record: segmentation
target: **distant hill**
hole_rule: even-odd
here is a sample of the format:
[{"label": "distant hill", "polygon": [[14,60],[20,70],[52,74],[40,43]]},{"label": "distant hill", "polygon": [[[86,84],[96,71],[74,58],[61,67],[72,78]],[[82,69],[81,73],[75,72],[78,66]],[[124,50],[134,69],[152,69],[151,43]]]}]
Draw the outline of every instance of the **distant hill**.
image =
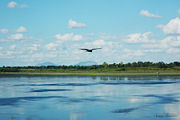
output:
[{"label": "distant hill", "polygon": [[97,65],[97,63],[93,61],[83,61],[85,62],[80,62],[77,64],[74,65],[76,66],[86,66]]},{"label": "distant hill", "polygon": [[51,62],[43,62],[45,63],[40,63],[35,66],[56,66],[58,65]]}]

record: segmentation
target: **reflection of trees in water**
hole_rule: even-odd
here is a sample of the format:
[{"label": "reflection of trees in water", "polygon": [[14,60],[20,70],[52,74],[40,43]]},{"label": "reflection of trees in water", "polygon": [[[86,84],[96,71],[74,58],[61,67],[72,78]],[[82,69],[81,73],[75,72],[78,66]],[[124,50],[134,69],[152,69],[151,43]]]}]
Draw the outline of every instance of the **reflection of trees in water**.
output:
[{"label": "reflection of trees in water", "polygon": [[110,78],[106,77],[102,76],[104,77],[100,77],[100,79],[105,81],[110,80],[108,79]]},{"label": "reflection of trees in water", "polygon": [[66,76],[62,75],[64,76],[58,75],[42,75],[44,76],[40,75],[1,75],[0,78],[11,78],[15,79],[13,78],[25,77],[29,79],[32,78],[32,79],[34,78],[47,79],[47,80],[51,78],[55,78],[59,79],[60,78],[64,79],[75,78],[81,79],[82,78],[87,78],[91,77],[91,79],[95,80],[100,78],[100,80],[106,80],[104,81],[109,80],[169,80],[167,79],[172,80],[180,80],[180,75],[161,75],[161,72],[160,75],[156,76],[158,75],[138,75],[122,76],[75,76],[71,75],[73,76],[65,75]]},{"label": "reflection of trees in water", "polygon": [[90,77],[94,80],[96,80],[96,76],[94,76]]},{"label": "reflection of trees in water", "polygon": [[101,76],[100,79],[101,80],[107,81],[108,80],[126,80],[126,77],[122,76]]},{"label": "reflection of trees in water", "polygon": [[101,75],[100,80],[108,81],[106,80],[169,80],[167,79],[172,80],[180,80],[180,76],[176,75],[169,75],[171,76],[167,75],[158,75],[160,76],[154,75],[143,75],[145,76],[141,75],[135,75],[133,76],[102,76]]}]

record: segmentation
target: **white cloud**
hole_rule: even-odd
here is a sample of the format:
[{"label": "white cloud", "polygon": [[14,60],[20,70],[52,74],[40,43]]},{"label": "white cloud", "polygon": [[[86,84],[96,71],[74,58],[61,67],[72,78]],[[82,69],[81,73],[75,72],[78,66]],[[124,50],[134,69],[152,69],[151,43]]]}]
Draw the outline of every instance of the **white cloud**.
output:
[{"label": "white cloud", "polygon": [[6,52],[2,54],[1,52],[0,54],[0,58],[10,59],[11,57],[11,59],[15,57],[14,54],[18,53],[14,51],[4,51]]},{"label": "white cloud", "polygon": [[[3,54],[2,58],[8,58],[6,59],[12,58],[19,57],[19,55],[21,55],[24,51],[22,49],[16,50],[15,51],[16,45],[11,45],[10,44],[9,49],[6,49],[4,50],[2,56]],[[22,48],[23,48],[23,47],[22,46]]]},{"label": "white cloud", "polygon": [[7,38],[10,39],[15,40],[19,40],[24,38],[23,35],[24,34],[14,34],[9,37]]},{"label": "white cloud", "polygon": [[126,57],[130,57],[139,56],[143,56],[144,54],[142,50],[131,50],[126,48],[126,49],[123,50],[123,52],[124,52]]},{"label": "white cloud", "polygon": [[80,35],[73,35],[75,36],[71,39],[74,41],[77,41],[82,40],[83,37]]},{"label": "white cloud", "polygon": [[8,29],[0,29],[0,32],[4,34],[8,33]]},{"label": "white cloud", "polygon": [[156,49],[146,49],[142,51],[144,52],[151,53],[155,53],[162,52],[162,49],[154,48]]},{"label": "white cloud", "polygon": [[165,46],[172,47],[170,46],[175,47],[180,47],[180,36],[169,36],[167,37],[161,41],[161,44]]},{"label": "white cloud", "polygon": [[[32,53],[34,54],[30,53],[32,54],[21,55],[20,57],[24,63],[25,62],[31,63],[32,66],[32,63],[36,62],[35,63],[42,61],[40,62],[45,61],[49,61],[50,58],[54,58],[57,57],[57,53],[55,52],[50,52],[46,53]],[[31,58],[31,59],[28,58],[32,57]]]},{"label": "white cloud", "polygon": [[13,1],[12,1],[8,3],[8,7],[11,8],[13,8],[17,6],[17,3]]},{"label": "white cloud", "polygon": [[71,18],[69,21],[69,28],[79,28],[87,26],[85,25],[87,24],[81,23],[77,23],[79,22],[73,21]]},{"label": "white cloud", "polygon": [[7,7],[10,8],[16,8],[14,7],[22,8],[26,8],[28,6],[26,4],[22,4],[20,5],[16,2],[12,1],[8,3]]},{"label": "white cloud", "polygon": [[[90,42],[86,42],[85,45],[87,47],[99,47],[108,46],[109,48],[115,45],[119,45],[115,42],[110,41],[106,41],[102,39],[100,39]],[[120,45],[119,47],[121,47]]]},{"label": "white cloud", "polygon": [[142,45],[142,47],[146,49],[145,52],[153,52],[151,51],[156,52],[164,52],[162,51],[169,53],[177,53],[179,51],[180,43],[180,36],[169,36],[161,40],[156,41],[155,43]]},{"label": "white cloud", "polygon": [[104,40],[100,39],[98,40],[96,40],[92,42],[92,45],[96,47],[101,47],[107,45],[109,45],[109,47],[113,44],[110,40],[110,42],[105,42]]},{"label": "white cloud", "polygon": [[5,38],[1,38],[3,39],[0,38],[0,44],[2,42],[12,42],[18,40],[22,41],[23,42],[32,42],[36,41],[36,43],[42,42],[42,39],[35,38],[31,36],[25,36],[21,33],[15,33],[17,34],[12,34]]},{"label": "white cloud", "polygon": [[44,47],[48,50],[56,50],[56,47],[59,45],[56,43],[50,43],[48,44]]},{"label": "white cloud", "polygon": [[45,47],[46,50],[56,50],[56,47],[60,45],[62,43],[68,41],[79,41],[83,39],[83,36],[81,35],[76,34],[72,33],[68,33],[66,34],[62,34],[64,35],[58,34],[56,34],[55,37],[57,40],[57,41],[47,44]]},{"label": "white cloud", "polygon": [[155,49],[159,47],[161,49],[165,47],[159,46],[159,42],[157,43],[147,44],[143,44],[142,47],[148,49]]},{"label": "white cloud", "polygon": [[20,26],[16,31],[17,32],[27,32],[27,30],[24,26]]},{"label": "white cloud", "polygon": [[[123,47],[122,46],[119,42],[110,41],[106,41],[102,39],[97,39],[99,40],[90,41],[92,42],[87,42],[80,46],[79,48],[90,48],[88,49],[97,48],[103,48],[99,50],[98,51],[102,54],[100,55],[106,56],[106,60],[107,59],[111,56],[113,56],[119,54],[119,50]],[[99,58],[97,59],[101,59],[103,58]]]},{"label": "white cloud", "polygon": [[59,40],[66,41],[71,39],[73,35],[71,32],[71,34],[67,33],[69,34],[60,35],[62,34],[57,34],[56,33],[55,38]]},{"label": "white cloud", "polygon": [[[66,49],[66,51],[63,50],[60,55],[60,56],[71,56],[73,59],[74,64],[78,63],[80,61],[85,61],[90,59],[96,61],[97,63],[101,63],[105,61],[108,62],[114,62],[119,60],[122,46],[120,43],[121,42],[109,41],[101,39],[97,39],[97,40],[86,41],[80,44],[74,44]],[[87,53],[84,51],[80,50],[80,48],[90,48],[88,49],[96,48],[100,48],[98,47],[103,48],[92,53]],[[73,62],[69,59],[65,61]],[[66,58],[68,57],[64,57]],[[99,57],[100,56],[102,57]],[[114,57],[115,56],[117,57]]]},{"label": "white cloud", "polygon": [[[11,59],[15,57],[11,55],[8,55],[8,52],[4,54],[0,53],[0,58],[9,59]],[[14,65],[14,64],[13,63],[13,65]]]},{"label": "white cloud", "polygon": [[172,53],[180,53],[180,48],[168,48],[166,52],[171,54]]},{"label": "white cloud", "polygon": [[140,13],[140,15],[153,18],[161,18],[162,16],[157,15],[153,14],[146,10],[141,10]]},{"label": "white cloud", "polygon": [[103,40],[99,39],[101,40],[96,40],[92,42],[93,46],[100,47],[105,46],[103,45],[108,44],[112,42],[107,43]]},{"label": "white cloud", "polygon": [[76,34],[72,33],[68,33],[61,35],[62,34],[57,34],[56,33],[55,38],[58,40],[56,41],[48,44],[44,47],[48,50],[56,50],[56,47],[60,45],[62,43],[68,41],[79,41],[83,39],[83,36],[81,35]]},{"label": "white cloud", "polygon": [[70,41],[68,40],[77,41],[82,40],[83,36],[79,35],[75,35],[74,33],[68,33],[63,35],[59,34],[56,34],[55,37],[57,39],[62,41],[60,42],[65,41]]},{"label": "white cloud", "polygon": [[3,47],[0,47],[0,50],[3,50]]},{"label": "white cloud", "polygon": [[44,54],[42,53],[34,53],[36,54],[32,54],[31,58],[33,61],[36,60],[40,61],[43,60],[44,56]]},{"label": "white cloud", "polygon": [[168,24],[166,25],[158,25],[157,27],[161,29],[165,34],[180,34],[180,18],[176,17],[175,19],[170,20]]},{"label": "white cloud", "polygon": [[124,41],[128,43],[141,43],[154,42],[154,40],[150,40],[149,37],[150,36],[153,34],[151,32],[147,32],[143,34],[139,33],[136,33],[127,35],[127,36]]},{"label": "white cloud", "polygon": [[8,56],[12,56],[10,55],[14,54],[14,51],[7,51],[6,54]]},{"label": "white cloud", "polygon": [[33,44],[32,46],[28,47],[28,50],[33,51],[37,51],[39,49],[37,48],[41,46],[38,44]]},{"label": "white cloud", "polygon": [[10,46],[10,50],[14,50],[16,47],[15,43],[14,45],[12,45]]},{"label": "white cloud", "polygon": [[131,49],[125,48],[120,50],[114,55],[113,53],[114,56],[112,57],[119,60],[116,62],[119,62],[123,60],[127,61],[125,62],[133,60],[134,61],[142,60],[146,53],[142,50],[140,49],[133,50]]}]

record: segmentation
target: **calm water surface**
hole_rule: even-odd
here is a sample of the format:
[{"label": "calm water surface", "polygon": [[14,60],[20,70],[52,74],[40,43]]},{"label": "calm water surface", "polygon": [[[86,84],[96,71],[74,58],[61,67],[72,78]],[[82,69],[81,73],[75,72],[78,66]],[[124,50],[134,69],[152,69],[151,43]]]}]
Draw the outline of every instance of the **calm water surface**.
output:
[{"label": "calm water surface", "polygon": [[6,75],[0,75],[0,120],[122,120],[166,120],[180,120],[180,76],[109,76],[40,76]]}]

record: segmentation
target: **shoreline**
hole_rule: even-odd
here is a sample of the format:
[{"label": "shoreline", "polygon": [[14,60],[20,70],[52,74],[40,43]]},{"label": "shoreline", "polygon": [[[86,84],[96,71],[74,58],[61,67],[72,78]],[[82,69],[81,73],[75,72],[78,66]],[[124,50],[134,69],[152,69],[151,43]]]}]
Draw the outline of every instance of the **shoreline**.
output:
[{"label": "shoreline", "polygon": [[43,75],[41,76],[46,75],[65,75],[80,76],[129,76],[133,75],[131,76],[136,75],[180,75],[180,72],[175,73],[169,72],[164,73],[162,72],[163,73],[159,73],[157,74],[156,72],[146,73],[140,72],[134,73],[136,72],[132,73],[134,72],[130,73],[113,73],[109,72],[105,73],[101,72],[103,73],[93,73],[79,72],[80,73],[76,72],[72,73],[74,72],[69,73],[71,72],[67,73],[69,72],[65,73],[47,72],[40,72],[42,73],[38,72],[0,72],[0,75]]}]

